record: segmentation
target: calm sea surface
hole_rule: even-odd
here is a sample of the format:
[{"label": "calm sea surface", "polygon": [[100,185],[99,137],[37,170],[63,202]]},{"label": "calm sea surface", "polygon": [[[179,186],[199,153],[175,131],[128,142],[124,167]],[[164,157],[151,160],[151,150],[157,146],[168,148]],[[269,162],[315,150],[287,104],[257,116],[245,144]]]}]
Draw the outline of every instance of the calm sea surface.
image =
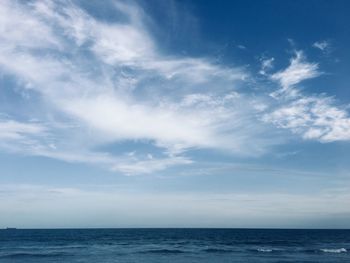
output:
[{"label": "calm sea surface", "polygon": [[23,263],[58,262],[141,262],[145,263],[152,262],[311,262],[350,262],[350,230],[295,230],[241,229],[65,229],[58,230],[0,230],[0,262],[5,263],[9,262],[14,263],[19,262]]}]

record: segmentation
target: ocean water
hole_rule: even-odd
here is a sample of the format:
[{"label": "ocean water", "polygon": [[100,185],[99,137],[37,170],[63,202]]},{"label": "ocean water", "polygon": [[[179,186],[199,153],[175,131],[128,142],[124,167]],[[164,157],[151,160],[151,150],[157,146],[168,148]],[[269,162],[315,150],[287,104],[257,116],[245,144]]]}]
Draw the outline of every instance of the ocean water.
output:
[{"label": "ocean water", "polygon": [[350,262],[350,230],[289,230],[257,229],[67,229],[45,230],[21,230],[0,230],[0,262],[5,263],[9,262],[13,263],[67,262],[84,262],[88,263],[111,262],[140,262],[144,263],[153,262],[245,262],[331,262]]}]

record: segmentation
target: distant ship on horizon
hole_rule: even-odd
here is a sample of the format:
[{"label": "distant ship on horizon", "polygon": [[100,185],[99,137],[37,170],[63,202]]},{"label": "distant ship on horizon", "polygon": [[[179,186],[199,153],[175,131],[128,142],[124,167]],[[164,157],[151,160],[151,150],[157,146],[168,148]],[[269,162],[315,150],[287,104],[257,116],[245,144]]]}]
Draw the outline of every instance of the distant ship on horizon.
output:
[{"label": "distant ship on horizon", "polygon": [[9,230],[16,230],[18,228],[12,227],[7,227],[4,229]]}]

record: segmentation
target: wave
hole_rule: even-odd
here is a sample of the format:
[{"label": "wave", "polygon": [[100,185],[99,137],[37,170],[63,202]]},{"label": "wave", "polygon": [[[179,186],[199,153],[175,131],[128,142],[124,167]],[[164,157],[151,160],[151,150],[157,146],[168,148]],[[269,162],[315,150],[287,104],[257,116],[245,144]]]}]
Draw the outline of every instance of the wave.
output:
[{"label": "wave", "polygon": [[32,253],[20,252],[16,252],[14,253],[9,253],[0,255],[0,258],[34,258],[53,257],[59,257],[66,256],[69,254],[60,252],[50,253]]},{"label": "wave", "polygon": [[287,246],[291,246],[300,245],[300,242],[291,241],[281,240],[273,240],[269,241],[266,240],[262,241],[248,241],[240,242],[237,244],[242,244],[258,246],[283,246],[281,247]]},{"label": "wave", "polygon": [[273,249],[262,248],[258,248],[257,251],[260,252],[266,252],[264,253],[268,252],[266,253],[273,252]]},{"label": "wave", "polygon": [[286,249],[277,248],[261,247],[257,247],[253,248],[246,248],[241,251],[246,251],[254,254],[257,253],[281,253],[288,252],[288,250]]},{"label": "wave", "polygon": [[209,248],[201,250],[204,252],[211,253],[229,253],[233,251],[228,249],[212,248]]},{"label": "wave", "polygon": [[145,250],[138,253],[144,253],[149,254],[147,253],[162,254],[175,254],[186,253],[188,252],[183,250],[177,249],[153,249],[149,250]]},{"label": "wave", "polygon": [[347,249],[343,248],[338,248],[340,249],[321,249],[319,250],[325,253],[346,253],[348,252]]}]

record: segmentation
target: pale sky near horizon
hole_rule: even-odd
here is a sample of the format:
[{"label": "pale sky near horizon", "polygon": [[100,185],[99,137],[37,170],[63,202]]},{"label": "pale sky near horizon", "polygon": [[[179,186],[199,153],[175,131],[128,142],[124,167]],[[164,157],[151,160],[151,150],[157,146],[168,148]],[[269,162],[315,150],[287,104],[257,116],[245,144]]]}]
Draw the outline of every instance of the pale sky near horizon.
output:
[{"label": "pale sky near horizon", "polygon": [[349,113],[350,91],[350,2],[343,0],[230,1],[170,0],[133,1],[41,0],[19,1],[1,0],[0,5],[0,227],[46,228],[55,227],[280,227],[303,228],[350,228],[350,117]]}]

